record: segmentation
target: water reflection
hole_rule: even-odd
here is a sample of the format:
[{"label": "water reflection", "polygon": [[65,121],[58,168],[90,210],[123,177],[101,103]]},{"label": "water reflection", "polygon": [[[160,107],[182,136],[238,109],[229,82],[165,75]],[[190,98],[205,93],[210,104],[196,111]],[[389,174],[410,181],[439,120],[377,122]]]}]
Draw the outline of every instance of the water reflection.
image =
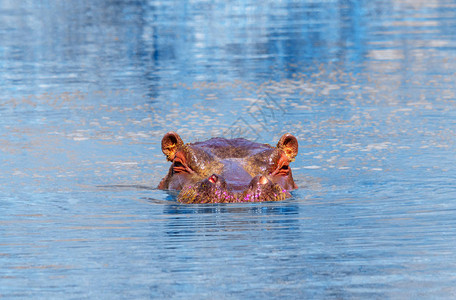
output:
[{"label": "water reflection", "polygon": [[[159,97],[158,91],[171,75],[188,83],[199,81],[223,81],[235,78],[246,81],[288,78],[301,69],[295,63],[308,67],[331,61],[345,62],[346,72],[359,70],[359,64],[349,62],[370,58],[385,60],[406,58],[418,48],[429,46],[435,50],[452,44],[450,27],[451,14],[436,4],[415,6],[409,11],[410,3],[395,6],[389,1],[376,1],[363,4],[342,1],[318,2],[309,1],[288,3],[271,1],[261,7],[250,1],[227,4],[218,0],[210,4],[197,1],[183,5],[174,2],[142,1],[60,3],[56,5],[46,2],[22,4],[14,1],[3,1],[1,28],[2,32],[3,73],[1,82],[22,94],[35,94],[50,90],[57,91],[118,88],[139,89],[141,94],[154,98]],[[413,20],[401,21],[408,13]],[[402,19],[391,22],[389,16]]]},{"label": "water reflection", "polygon": [[[178,204],[168,205],[165,207],[164,214],[171,214],[170,220],[176,221],[168,225],[170,229],[185,227],[186,228],[194,228],[197,232],[207,227],[213,230],[215,227],[222,231],[249,231],[253,229],[252,225],[258,225],[259,230],[273,230],[278,228],[282,230],[297,230],[292,225],[296,226],[299,212],[298,206],[285,202],[278,205],[271,204],[263,205],[244,205],[240,206],[234,205],[225,205],[221,204],[215,205],[184,205]],[[213,219],[214,214],[219,215],[220,219]],[[228,216],[223,218],[224,213]],[[210,222],[206,222],[209,218]]]}]

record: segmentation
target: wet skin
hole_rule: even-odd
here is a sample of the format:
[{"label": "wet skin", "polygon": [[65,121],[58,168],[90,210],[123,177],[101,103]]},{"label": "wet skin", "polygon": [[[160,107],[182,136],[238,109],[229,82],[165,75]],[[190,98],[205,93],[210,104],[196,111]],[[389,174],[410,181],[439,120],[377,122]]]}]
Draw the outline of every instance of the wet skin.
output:
[{"label": "wet skin", "polygon": [[284,134],[280,139],[276,147],[249,141],[241,138],[235,139],[213,138],[206,141],[185,144],[177,133],[169,132],[162,138],[162,150],[166,157],[172,164],[167,175],[163,178],[158,187],[160,189],[167,189],[180,190],[178,201],[185,203],[219,203],[242,202],[279,201],[291,196],[289,191],[298,188],[294,182],[289,164],[293,161],[298,152],[298,141],[292,134]]}]

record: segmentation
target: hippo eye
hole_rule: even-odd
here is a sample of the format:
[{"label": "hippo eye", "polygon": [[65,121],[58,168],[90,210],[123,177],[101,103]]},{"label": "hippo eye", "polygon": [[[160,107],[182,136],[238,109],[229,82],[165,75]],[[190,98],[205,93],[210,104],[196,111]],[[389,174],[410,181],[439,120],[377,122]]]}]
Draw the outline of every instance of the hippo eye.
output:
[{"label": "hippo eye", "polygon": [[173,169],[174,173],[181,173],[188,172],[191,170],[187,167],[189,166],[184,165],[181,161],[174,161],[173,165]]},{"label": "hippo eye", "polygon": [[288,175],[289,173],[289,165],[283,165],[280,169],[278,173],[278,175]]},{"label": "hippo eye", "polygon": [[276,168],[271,174],[274,175],[281,176],[285,176],[289,175],[290,171],[289,165],[287,164],[285,164],[281,166]]}]

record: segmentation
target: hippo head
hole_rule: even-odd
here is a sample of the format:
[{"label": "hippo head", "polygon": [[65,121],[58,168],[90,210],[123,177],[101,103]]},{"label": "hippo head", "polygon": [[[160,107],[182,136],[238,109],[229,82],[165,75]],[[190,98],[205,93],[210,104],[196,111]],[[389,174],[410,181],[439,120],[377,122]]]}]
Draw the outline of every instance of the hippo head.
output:
[{"label": "hippo head", "polygon": [[233,139],[213,138],[206,141],[185,144],[176,132],[168,132],[162,139],[162,150],[166,157],[172,164],[167,175],[163,178],[158,187],[160,189],[168,189],[181,190],[178,196],[178,201],[185,203],[217,203],[240,202],[275,201],[282,200],[291,196],[289,191],[297,188],[294,182],[289,164],[293,161],[298,152],[298,141],[292,134],[284,134],[280,139],[276,147],[249,141],[242,138]]}]

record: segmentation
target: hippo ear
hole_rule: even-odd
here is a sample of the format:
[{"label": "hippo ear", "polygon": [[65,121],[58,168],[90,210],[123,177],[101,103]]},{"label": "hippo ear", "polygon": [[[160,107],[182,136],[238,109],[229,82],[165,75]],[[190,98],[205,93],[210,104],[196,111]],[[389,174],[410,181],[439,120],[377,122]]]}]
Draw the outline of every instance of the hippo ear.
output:
[{"label": "hippo ear", "polygon": [[298,152],[298,142],[296,138],[292,135],[288,133],[285,133],[280,139],[277,145],[277,148],[285,152],[285,153],[290,160],[290,161],[294,161],[294,159],[296,156]]},{"label": "hippo ear", "polygon": [[183,145],[183,141],[177,133],[171,131],[171,132],[166,133],[163,138],[161,144],[162,148],[162,152],[164,153],[167,158],[168,162],[173,160],[178,149]]}]

